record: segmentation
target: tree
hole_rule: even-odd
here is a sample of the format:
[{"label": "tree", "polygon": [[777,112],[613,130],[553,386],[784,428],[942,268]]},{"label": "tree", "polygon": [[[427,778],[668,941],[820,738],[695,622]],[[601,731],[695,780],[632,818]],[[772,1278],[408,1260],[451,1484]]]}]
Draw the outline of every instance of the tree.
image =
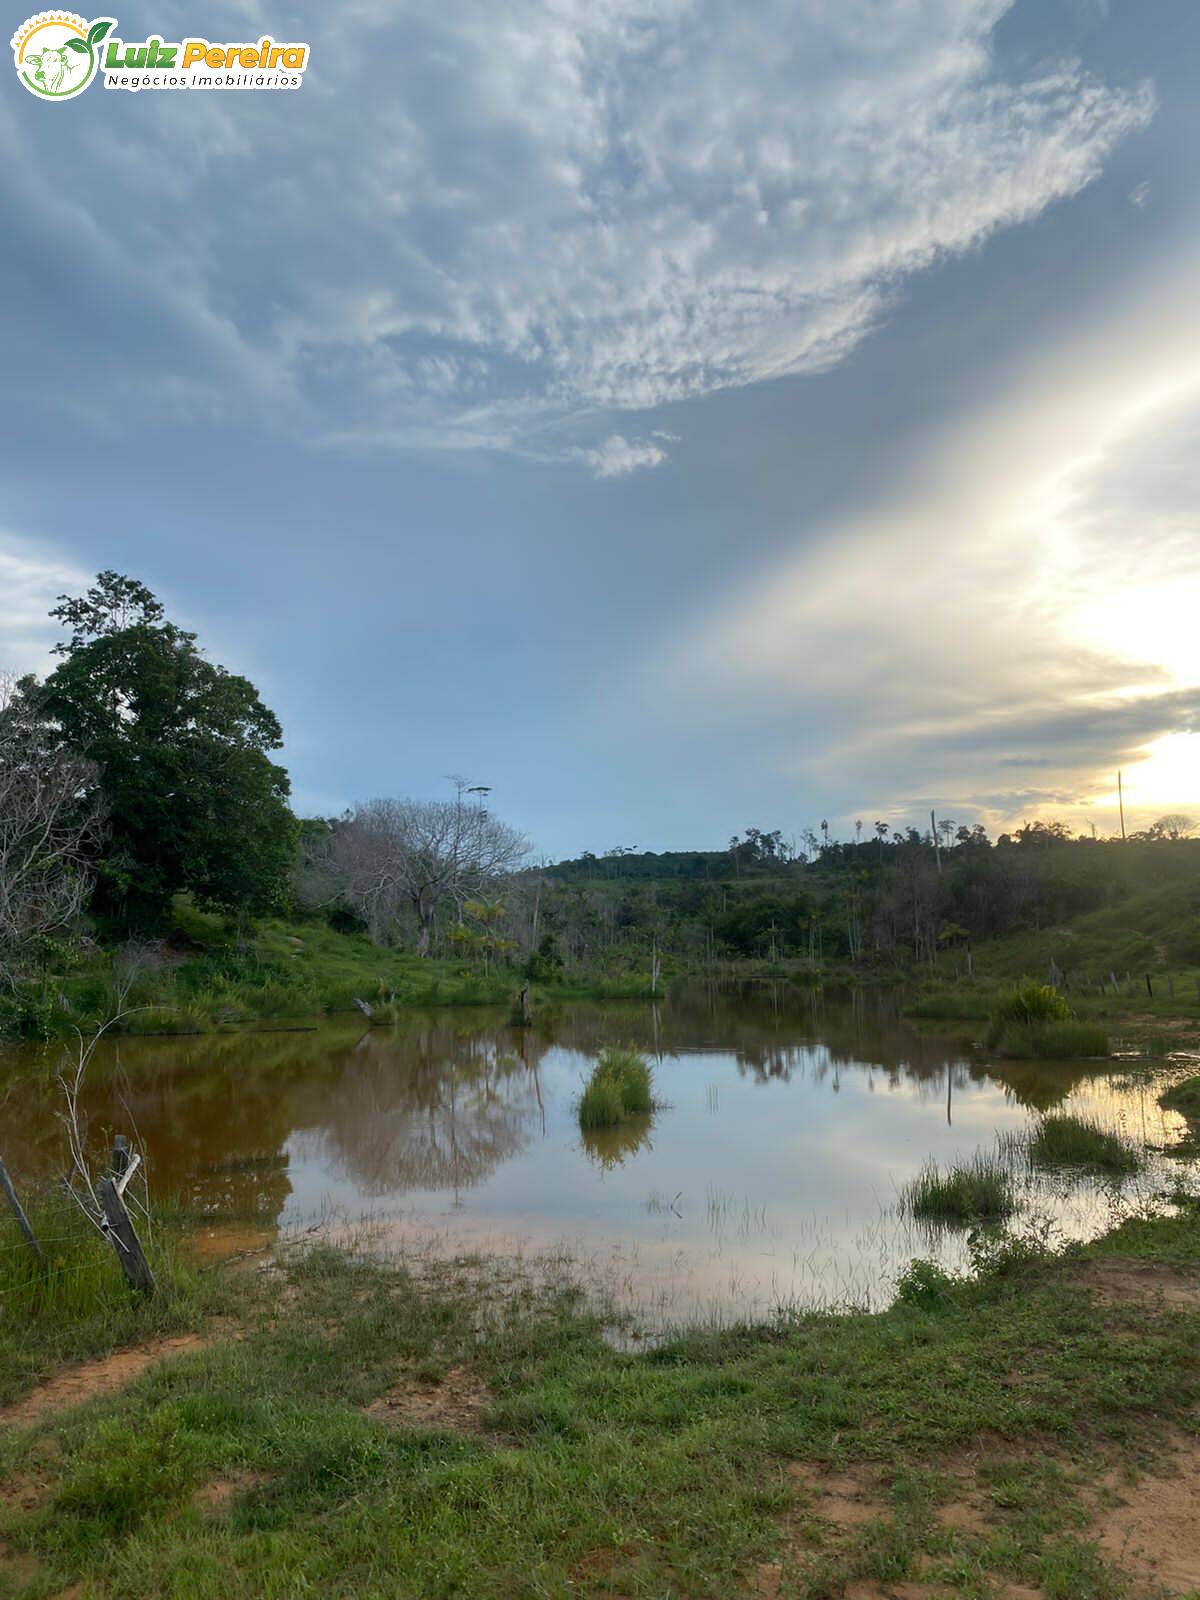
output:
[{"label": "tree", "polygon": [[69,928],[87,901],[92,881],[88,852],[99,834],[100,810],[95,790],[95,771],[89,763],[56,747],[53,735],[37,718],[30,700],[31,679],[17,682],[0,674],[0,980],[11,984],[38,943]]},{"label": "tree", "polygon": [[56,648],[63,660],[35,695],[38,711],[55,730],[62,750],[94,764],[93,797],[102,801],[109,820],[104,850],[97,858],[96,909],[133,927],[159,922],[173,894],[188,890],[202,903],[234,911],[264,911],[278,900],[294,857],[296,823],[287,805],[289,778],[265,753],[282,745],[281,727],[249,681],[205,659],[194,636],[168,620],[157,598],[138,581],[106,570],[82,598],[63,597],[51,613],[72,631],[69,640]]},{"label": "tree", "polygon": [[518,867],[530,851],[529,841],[483,807],[464,803],[460,794],[458,800],[421,802],[403,799],[377,799],[359,806],[334,832],[331,851],[332,872],[342,900],[365,920],[373,938],[380,942],[393,937],[400,911],[409,909],[416,919],[418,953],[429,956],[437,913],[449,900],[459,914],[467,898],[481,896],[497,879]]},{"label": "tree", "polygon": [[1194,832],[1196,825],[1193,819],[1187,815],[1175,813],[1165,815],[1156,820],[1146,831],[1146,837],[1152,840],[1163,840],[1178,841],[1186,838]]}]

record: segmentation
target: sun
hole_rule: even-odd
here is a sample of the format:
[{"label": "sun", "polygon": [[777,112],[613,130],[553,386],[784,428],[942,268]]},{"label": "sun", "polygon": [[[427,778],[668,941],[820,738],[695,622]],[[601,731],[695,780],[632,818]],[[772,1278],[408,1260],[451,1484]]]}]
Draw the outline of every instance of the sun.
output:
[{"label": "sun", "polygon": [[1131,804],[1140,808],[1200,807],[1200,733],[1180,732],[1162,736],[1146,747],[1145,758],[1129,768],[1122,776],[1127,810]]},{"label": "sun", "polygon": [[1081,643],[1101,654],[1140,667],[1156,667],[1180,688],[1200,684],[1200,633],[1194,622],[1200,610],[1200,574],[1126,586],[1085,602],[1072,617],[1072,631]]}]

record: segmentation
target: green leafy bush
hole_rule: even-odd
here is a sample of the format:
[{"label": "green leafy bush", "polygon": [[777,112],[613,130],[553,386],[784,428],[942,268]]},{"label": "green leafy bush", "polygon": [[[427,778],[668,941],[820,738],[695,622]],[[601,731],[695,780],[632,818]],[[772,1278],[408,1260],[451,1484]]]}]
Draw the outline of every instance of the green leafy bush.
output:
[{"label": "green leafy bush", "polygon": [[54,1000],[43,986],[34,984],[19,984],[6,994],[0,994],[0,1035],[33,1040],[49,1040],[55,1035],[57,1023]]},{"label": "green leafy bush", "polygon": [[1053,985],[1025,981],[1012,990],[1004,991],[997,997],[992,1009],[988,1043],[995,1048],[1007,1029],[1014,1027],[1028,1027],[1036,1025],[1073,1021],[1075,1014],[1066,1000]]},{"label": "green leafy bush", "polygon": [[934,1311],[947,1304],[955,1279],[935,1262],[919,1258],[911,1261],[897,1282],[897,1302],[923,1311]]}]

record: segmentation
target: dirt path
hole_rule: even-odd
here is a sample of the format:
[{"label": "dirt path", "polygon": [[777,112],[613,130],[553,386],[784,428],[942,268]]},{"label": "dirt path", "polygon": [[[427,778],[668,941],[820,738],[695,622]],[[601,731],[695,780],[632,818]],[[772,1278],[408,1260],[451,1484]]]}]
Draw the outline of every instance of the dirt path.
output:
[{"label": "dirt path", "polygon": [[0,1425],[25,1426],[37,1420],[47,1411],[77,1404],[95,1397],[122,1389],[156,1363],[205,1347],[212,1340],[209,1334],[187,1334],[175,1337],[163,1338],[120,1350],[55,1375],[22,1399],[0,1410]]}]

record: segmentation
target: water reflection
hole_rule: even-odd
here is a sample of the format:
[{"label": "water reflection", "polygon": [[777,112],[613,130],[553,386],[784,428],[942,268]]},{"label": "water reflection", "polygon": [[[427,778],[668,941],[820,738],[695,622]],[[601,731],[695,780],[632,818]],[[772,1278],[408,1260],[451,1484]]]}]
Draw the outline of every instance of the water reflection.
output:
[{"label": "water reflection", "polygon": [[375,1030],[364,1035],[353,1048],[353,1070],[341,1077],[338,1094],[330,1098],[322,1084],[295,1097],[296,1126],[307,1133],[306,1151],[319,1151],[327,1164],[369,1200],[417,1189],[463,1191],[484,1182],[501,1163],[515,1155],[543,1125],[538,1070],[547,1044],[523,1040],[521,1054],[514,1053],[509,1033],[467,1033],[430,1027],[400,1043],[391,1031]]},{"label": "water reflection", "polygon": [[581,1143],[588,1156],[603,1169],[618,1167],[640,1152],[652,1150],[650,1139],[653,1122],[652,1114],[628,1119],[615,1127],[580,1130]]},{"label": "water reflection", "polygon": [[[480,1011],[415,1014],[395,1029],[364,1029],[360,1019],[337,1019],[310,1031],[104,1042],[97,1053],[83,1102],[98,1146],[117,1130],[134,1133],[159,1191],[178,1190],[219,1218],[301,1226],[333,1206],[351,1217],[369,1213],[458,1247],[569,1244],[605,1258],[636,1301],[678,1316],[698,1309],[745,1314],[778,1299],[880,1301],[908,1256],[930,1250],[895,1214],[897,1189],[928,1159],[957,1160],[1027,1128],[1034,1113],[1069,1105],[1146,1144],[1169,1143],[1178,1119],[1163,1118],[1152,1082],[1106,1072],[1099,1063],[1005,1063],[905,1027],[892,994],[861,991],[840,1000],[774,983],[731,988],[687,987],[663,1004],[574,1005],[540,1011],[534,1028],[514,1030],[500,1014]],[[55,1049],[0,1054],[0,1151],[21,1184],[51,1182],[63,1166]],[[653,1117],[602,1133],[581,1134],[575,1110],[579,1089],[598,1049],[628,1043],[652,1056],[661,1108]],[[1025,1173],[1025,1214],[1045,1210],[1066,1234],[1079,1237],[1107,1223],[1111,1195]],[[935,1247],[949,1265],[962,1260],[962,1239]]]}]

